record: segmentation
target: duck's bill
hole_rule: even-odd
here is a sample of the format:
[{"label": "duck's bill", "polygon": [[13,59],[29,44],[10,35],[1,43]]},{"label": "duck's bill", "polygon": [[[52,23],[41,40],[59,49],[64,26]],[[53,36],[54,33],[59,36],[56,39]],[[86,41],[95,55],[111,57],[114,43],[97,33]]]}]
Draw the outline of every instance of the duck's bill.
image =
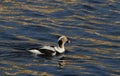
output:
[{"label": "duck's bill", "polygon": [[70,43],[70,40],[68,40],[67,43]]}]

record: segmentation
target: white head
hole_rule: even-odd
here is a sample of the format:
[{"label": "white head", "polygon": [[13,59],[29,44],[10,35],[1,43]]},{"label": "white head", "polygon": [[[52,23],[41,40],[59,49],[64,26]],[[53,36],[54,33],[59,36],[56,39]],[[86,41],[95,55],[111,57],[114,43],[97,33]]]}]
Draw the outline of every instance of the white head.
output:
[{"label": "white head", "polygon": [[60,48],[64,48],[64,44],[66,43],[70,43],[70,39],[69,41],[68,38],[65,36],[61,36],[60,38],[59,36],[58,43]]}]

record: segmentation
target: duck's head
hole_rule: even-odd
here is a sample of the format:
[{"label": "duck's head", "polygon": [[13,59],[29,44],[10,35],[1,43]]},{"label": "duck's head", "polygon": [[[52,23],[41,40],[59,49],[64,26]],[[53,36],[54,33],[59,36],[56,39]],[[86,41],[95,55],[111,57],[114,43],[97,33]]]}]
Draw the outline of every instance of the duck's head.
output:
[{"label": "duck's head", "polygon": [[59,36],[58,43],[60,47],[64,46],[65,43],[70,43],[70,39],[69,41],[68,38],[65,36],[61,36],[60,38]]}]

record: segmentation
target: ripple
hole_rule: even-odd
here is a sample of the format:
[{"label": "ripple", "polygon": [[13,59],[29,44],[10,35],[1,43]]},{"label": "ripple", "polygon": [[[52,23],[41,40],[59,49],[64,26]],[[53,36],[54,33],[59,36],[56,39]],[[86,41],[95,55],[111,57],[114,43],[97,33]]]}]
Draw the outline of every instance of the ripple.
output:
[{"label": "ripple", "polygon": [[[99,75],[106,76],[104,75],[111,76],[119,76],[120,72],[119,66],[120,62],[120,51],[119,53],[120,47],[120,39],[119,32],[120,34],[119,28],[120,28],[119,24],[120,16],[119,18],[120,13],[119,8],[120,4],[119,0],[99,0],[101,1],[93,0],[50,0],[52,1],[46,0],[38,0],[34,1],[28,0],[27,1],[23,0],[3,0],[2,2],[1,0],[0,11],[0,71],[1,69],[0,74],[3,75],[18,75],[16,76],[25,75],[34,75],[61,76],[61,75],[66,76],[74,76],[72,75],[78,76],[95,75],[95,76]],[[42,45],[57,45],[57,40],[60,35],[64,35],[68,36],[71,41],[71,44],[65,44],[67,52],[64,54],[50,58],[38,57],[36,58],[27,52],[27,49],[30,48],[34,47],[38,47]]]}]

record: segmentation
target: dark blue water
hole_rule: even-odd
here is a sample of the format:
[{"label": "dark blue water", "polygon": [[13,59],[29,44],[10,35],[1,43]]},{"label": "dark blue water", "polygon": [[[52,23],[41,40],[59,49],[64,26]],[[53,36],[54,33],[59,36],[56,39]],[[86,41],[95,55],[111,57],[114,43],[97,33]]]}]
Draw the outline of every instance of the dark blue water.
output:
[{"label": "dark blue water", "polygon": [[[0,75],[3,76],[9,76],[7,75],[16,76],[71,76],[119,76],[120,74],[120,9],[120,4],[119,0],[63,0],[37,0],[33,1],[29,0],[3,0],[1,1],[0,2]],[[64,45],[66,46],[66,48],[67,52],[64,54],[50,58],[48,57],[35,57],[27,52],[27,49],[35,47],[38,47],[42,45],[57,45],[57,40],[61,35],[65,35],[71,40],[71,44]]]}]

